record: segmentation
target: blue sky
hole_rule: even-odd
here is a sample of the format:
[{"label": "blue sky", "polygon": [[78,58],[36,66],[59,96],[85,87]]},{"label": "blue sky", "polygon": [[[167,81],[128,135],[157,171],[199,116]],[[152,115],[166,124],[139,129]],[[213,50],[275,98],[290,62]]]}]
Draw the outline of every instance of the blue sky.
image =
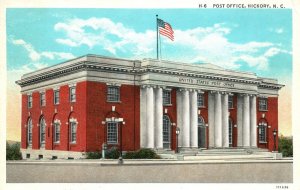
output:
[{"label": "blue sky", "polygon": [[172,43],[167,37],[161,37],[162,51],[162,59],[192,63],[199,63],[208,62],[229,69],[254,72],[263,77],[279,78],[279,83],[287,85],[279,93],[279,127],[282,134],[291,136],[291,89],[292,67],[292,11],[288,9],[273,10],[261,9],[38,9],[7,9],[6,15],[7,43],[7,63],[8,89],[7,94],[8,98],[7,121],[7,138],[19,140],[20,136],[19,124],[21,116],[20,105],[20,87],[16,85],[15,81],[20,79],[23,74],[70,59],[87,54],[94,54],[133,59],[156,58],[156,15],[173,26],[175,39]]},{"label": "blue sky", "polygon": [[156,58],[155,14],[158,14],[160,18],[170,23],[175,31],[175,41],[173,42],[162,36],[162,59],[199,63],[208,62],[231,69],[246,71],[252,71],[262,76],[271,77],[276,73],[277,76],[286,76],[291,74],[292,66],[291,46],[292,36],[292,12],[288,9],[281,10],[253,9],[208,9],[204,10],[194,9],[7,9],[8,70],[23,68],[32,70],[64,61],[68,59],[90,53],[116,57],[136,59],[151,57]]}]

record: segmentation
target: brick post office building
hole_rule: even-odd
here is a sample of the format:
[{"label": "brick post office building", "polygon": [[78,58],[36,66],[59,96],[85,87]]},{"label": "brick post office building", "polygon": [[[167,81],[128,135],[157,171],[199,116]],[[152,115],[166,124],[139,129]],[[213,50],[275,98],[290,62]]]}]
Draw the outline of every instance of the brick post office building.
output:
[{"label": "brick post office building", "polygon": [[[92,55],[87,55],[26,74],[16,83],[22,87],[21,151],[24,158],[49,158],[53,157],[64,158],[83,158],[86,152],[99,151],[103,143],[107,143],[109,147],[115,146],[125,151],[133,151],[144,147],[158,150],[175,150],[177,145],[176,139],[176,128],[180,129],[178,140],[179,151],[196,150],[200,148],[260,148],[273,150],[274,137],[272,132],[278,129],[278,91],[284,86],[279,84],[276,79],[258,77],[255,73],[235,71],[221,68],[212,64],[191,64],[167,61],[159,61],[154,59],[132,60],[122,59]],[[276,145],[278,140],[276,135]]]}]

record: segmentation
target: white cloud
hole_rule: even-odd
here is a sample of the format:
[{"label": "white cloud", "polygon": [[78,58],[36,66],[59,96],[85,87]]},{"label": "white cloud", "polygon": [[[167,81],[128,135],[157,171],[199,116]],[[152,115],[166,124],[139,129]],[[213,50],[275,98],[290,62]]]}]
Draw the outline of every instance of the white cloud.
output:
[{"label": "white cloud", "polygon": [[[184,30],[174,29],[175,40],[173,42],[163,37],[161,38],[163,46],[168,53],[165,53],[163,59],[190,62],[208,62],[230,69],[238,69],[242,64],[246,64],[250,67],[255,67],[258,69],[267,69],[269,64],[269,59],[279,53],[290,53],[282,49],[279,45],[269,42],[252,41],[244,43],[235,43],[230,41],[227,36],[233,30],[225,23],[218,23],[207,27],[198,27]],[[67,46],[76,47],[84,45],[92,48],[96,46],[100,46],[105,50],[115,55],[122,52],[130,55],[144,57],[155,55],[156,39],[156,30],[149,30],[142,32],[138,32],[133,29],[126,26],[121,23],[114,22],[107,18],[97,18],[93,17],[88,19],[73,19],[55,24],[54,29],[65,33],[65,38],[57,38],[56,42]],[[283,32],[283,30],[277,30],[277,32]]]},{"label": "white cloud", "polygon": [[79,46],[79,44],[78,44],[73,41],[69,39],[56,39],[56,42],[62,44],[73,47]]},{"label": "white cloud", "polygon": [[282,28],[269,28],[270,33],[271,32],[274,32],[278,34],[282,34],[284,31],[284,29]]},{"label": "white cloud", "polygon": [[39,53],[35,51],[31,44],[26,43],[25,41],[21,39],[16,39],[18,40],[13,40],[12,42],[13,44],[23,46],[29,54],[29,56],[32,61],[36,61],[40,59],[40,57]]},{"label": "white cloud", "polygon": [[23,39],[19,39],[15,40],[13,38],[12,42],[13,44],[21,46],[28,52],[28,56],[32,62],[36,62],[41,60],[39,59],[45,58],[53,60],[53,59],[57,59],[61,60],[66,59],[71,59],[76,57],[71,53],[59,52],[44,51],[40,52],[36,51],[34,47],[29,43],[25,42]]},{"label": "white cloud", "polygon": [[284,32],[283,28],[277,28],[279,29],[275,29],[275,32],[279,34],[283,33]]},{"label": "white cloud", "polygon": [[22,39],[11,39],[10,42],[16,45],[21,46],[28,52],[28,56],[30,60],[27,64],[25,64],[18,68],[10,69],[8,71],[8,80],[11,87],[15,87],[14,82],[21,79],[21,77],[23,74],[31,72],[49,66],[49,64],[47,64],[47,60],[63,60],[75,58],[74,54],[69,53],[61,52],[41,51],[41,52],[35,50],[35,49],[31,44],[26,42]]},{"label": "white cloud", "polygon": [[156,39],[156,31],[148,30],[142,33],[136,31],[130,28],[125,27],[122,23],[115,23],[107,18],[93,18],[95,17],[84,20],[82,19],[74,19],[70,20],[65,23],[60,22],[60,23],[55,24],[54,29],[57,31],[63,31],[66,35],[65,39],[61,38],[55,40],[57,41],[55,42],[66,45],[73,47],[84,45],[89,46],[87,47],[92,48],[95,46],[99,46],[113,54],[116,54],[118,50],[124,52],[128,51],[133,52],[134,55],[146,54],[154,50]]}]

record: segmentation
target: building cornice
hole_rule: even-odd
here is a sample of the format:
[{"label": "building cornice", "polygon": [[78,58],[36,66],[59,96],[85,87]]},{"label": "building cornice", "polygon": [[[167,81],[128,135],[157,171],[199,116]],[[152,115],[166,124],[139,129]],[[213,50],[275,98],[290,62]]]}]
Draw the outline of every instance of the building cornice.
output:
[{"label": "building cornice", "polygon": [[[154,64],[148,63],[141,64],[141,61],[135,60],[130,60],[91,55],[87,55],[69,61],[64,63],[43,69],[24,75],[21,80],[15,82],[22,87],[34,84],[52,79],[57,78],[81,71],[93,71],[132,75],[139,75],[141,76],[153,73],[158,74],[175,76],[180,77],[188,77],[211,80],[240,83],[258,86],[258,88],[261,88],[278,90],[285,85],[277,84],[276,80],[257,77],[255,74],[235,71],[206,68],[207,67],[202,68],[202,65],[193,64],[192,67],[182,63],[182,64],[176,62],[174,63],[181,66],[178,68],[168,68],[164,63],[149,59],[145,60],[155,62]],[[204,69],[205,72],[189,70],[187,70],[192,68]],[[169,64],[174,62],[165,62]],[[185,70],[185,66],[189,68]],[[244,73],[246,77],[242,77]],[[156,64],[160,63],[160,65]]]}]

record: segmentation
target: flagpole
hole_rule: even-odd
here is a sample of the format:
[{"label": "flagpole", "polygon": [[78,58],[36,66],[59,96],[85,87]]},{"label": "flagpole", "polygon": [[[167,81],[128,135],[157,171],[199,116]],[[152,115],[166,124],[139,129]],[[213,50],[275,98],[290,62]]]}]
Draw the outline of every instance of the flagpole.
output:
[{"label": "flagpole", "polygon": [[157,36],[157,61],[159,59],[158,50],[158,15],[156,15],[156,22]]}]

